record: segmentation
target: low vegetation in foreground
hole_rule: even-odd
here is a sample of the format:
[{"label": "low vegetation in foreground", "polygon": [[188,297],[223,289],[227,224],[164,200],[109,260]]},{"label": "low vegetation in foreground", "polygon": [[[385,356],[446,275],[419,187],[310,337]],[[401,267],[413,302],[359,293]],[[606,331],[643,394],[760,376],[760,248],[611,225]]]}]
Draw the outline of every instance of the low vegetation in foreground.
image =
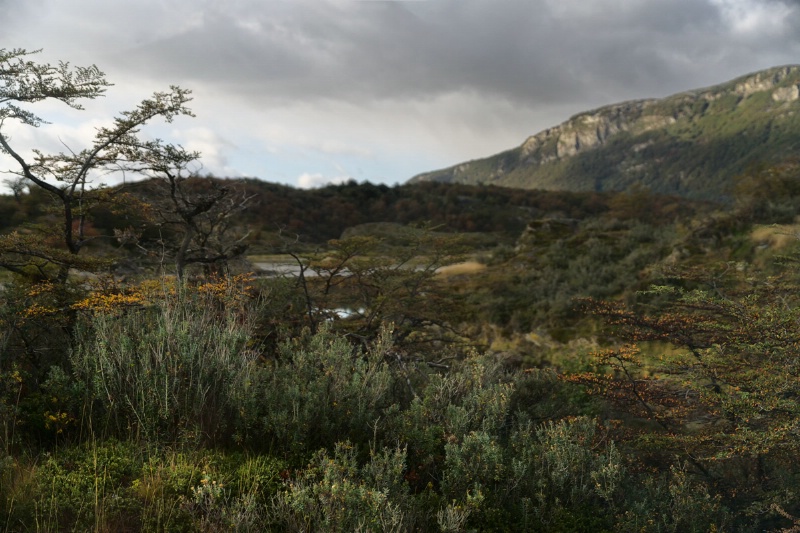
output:
[{"label": "low vegetation in foreground", "polygon": [[[235,272],[143,277],[138,281],[71,275],[65,283],[16,275],[4,284],[0,321],[3,327],[0,385],[0,491],[4,531],[725,531],[790,530],[796,525],[797,363],[798,284],[793,225],[758,225],[720,214],[694,220],[692,230],[621,218],[530,225],[513,251],[499,243],[476,267],[459,236],[408,228],[396,236],[402,244],[364,234],[330,242],[316,253],[299,254],[302,276],[264,277]],[[642,278],[632,285],[610,283],[622,276]]]}]

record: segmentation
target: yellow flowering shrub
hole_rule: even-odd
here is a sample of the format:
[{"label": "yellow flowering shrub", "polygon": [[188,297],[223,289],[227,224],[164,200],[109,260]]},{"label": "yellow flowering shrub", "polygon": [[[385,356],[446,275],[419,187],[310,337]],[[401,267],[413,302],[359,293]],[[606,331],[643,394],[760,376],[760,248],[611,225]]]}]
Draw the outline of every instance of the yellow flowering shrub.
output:
[{"label": "yellow flowering shrub", "polygon": [[127,293],[112,293],[108,294],[98,293],[92,293],[86,298],[72,305],[71,308],[78,311],[101,312],[112,312],[126,308],[140,306],[144,304],[146,300],[143,294],[134,290]]},{"label": "yellow flowering shrub", "polygon": [[254,277],[253,273],[246,273],[237,275],[221,277],[217,276],[212,276],[208,281],[197,286],[197,294],[209,296],[221,303],[230,304],[240,303],[253,297],[254,291],[253,283]]}]

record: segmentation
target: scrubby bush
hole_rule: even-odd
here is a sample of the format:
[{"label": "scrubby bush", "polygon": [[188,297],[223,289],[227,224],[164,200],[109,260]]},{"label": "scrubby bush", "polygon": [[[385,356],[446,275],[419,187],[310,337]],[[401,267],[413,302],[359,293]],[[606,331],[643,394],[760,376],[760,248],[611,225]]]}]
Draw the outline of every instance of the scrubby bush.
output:
[{"label": "scrubby bush", "polygon": [[186,293],[165,298],[151,305],[126,311],[97,312],[91,316],[91,327],[70,359],[77,378],[87,384],[93,409],[92,426],[95,431],[153,442],[173,442],[181,440],[209,442],[224,441],[231,437],[239,408],[251,390],[250,379],[258,353],[250,345],[252,330],[251,316],[232,306],[226,306],[213,294]]},{"label": "scrubby bush", "polygon": [[365,349],[351,343],[344,337],[323,329],[316,334],[288,340],[281,345],[275,357],[260,368],[254,379],[256,394],[250,396],[250,402],[243,407],[244,411],[242,432],[254,446],[274,446],[304,457],[322,447],[329,447],[343,436],[347,436],[354,444],[367,445],[377,427],[398,408],[393,399],[395,376],[385,355],[391,346],[391,330],[385,329],[377,340]]},{"label": "scrubby bush", "polygon": [[684,532],[698,533],[712,531],[726,531],[725,527],[730,521],[729,513],[722,505],[720,495],[714,495],[706,484],[688,474],[685,466],[673,465],[667,473],[643,475],[630,484],[631,492],[626,509],[620,515],[617,528],[621,531],[660,532]]},{"label": "scrubby bush", "polygon": [[278,495],[273,506],[277,523],[281,530],[300,532],[324,531],[337,532],[395,532],[414,531],[416,518],[413,502],[408,493],[408,487],[403,478],[406,454],[401,448],[374,450],[368,462],[361,467],[358,462],[356,450],[348,443],[337,443],[332,455],[322,450],[315,455],[310,464],[296,475]]},{"label": "scrubby bush", "polygon": [[410,477],[420,490],[429,483],[439,484],[445,453],[445,445],[449,442],[457,442],[473,431],[484,431],[497,436],[509,420],[509,407],[513,392],[513,385],[500,364],[490,358],[474,354],[463,361],[455,362],[449,372],[432,372],[427,377],[427,382],[410,404],[398,417],[389,422],[389,435],[400,442],[407,444],[412,467]]},{"label": "scrubby bush", "polygon": [[139,520],[137,505],[129,484],[136,474],[141,460],[141,454],[134,444],[110,440],[93,446],[82,446],[68,449],[57,455],[46,455],[37,464],[17,463],[5,474],[1,488],[5,496],[6,526],[12,530],[26,530],[35,523],[40,530],[48,531],[73,530],[134,530],[138,528]]}]

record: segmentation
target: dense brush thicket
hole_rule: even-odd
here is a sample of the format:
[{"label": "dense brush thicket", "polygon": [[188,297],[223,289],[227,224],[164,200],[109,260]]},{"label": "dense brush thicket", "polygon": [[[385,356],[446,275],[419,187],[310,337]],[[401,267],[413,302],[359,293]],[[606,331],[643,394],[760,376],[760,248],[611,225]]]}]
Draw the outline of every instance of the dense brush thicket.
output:
[{"label": "dense brush thicket", "polygon": [[[798,439],[797,293],[795,228],[785,215],[794,195],[775,202],[742,181],[742,202],[729,211],[687,211],[639,189],[606,200],[596,215],[569,210],[578,195],[549,215],[531,219],[514,244],[396,224],[361,225],[313,251],[302,242],[292,254],[303,272],[300,277],[264,277],[193,269],[184,280],[152,274],[122,280],[103,273],[102,248],[88,256],[99,276],[71,275],[63,284],[30,270],[4,278],[0,311],[0,502],[6,531],[755,531],[797,527],[800,508],[794,495]],[[793,173],[775,168],[763,182],[772,189],[793,191]],[[440,266],[477,257],[469,268],[439,271]]]},{"label": "dense brush thicket", "polygon": [[326,326],[283,339],[272,353],[253,342],[259,322],[276,304],[246,294],[253,287],[220,283],[212,290],[165,291],[133,306],[92,307],[75,319],[81,324],[66,361],[50,367],[43,382],[34,383],[25,361],[11,361],[2,376],[2,505],[8,529],[155,530],[395,531],[530,530],[556,531],[636,529],[703,530],[726,521],[726,509],[703,481],[692,479],[683,464],[656,476],[642,471],[632,457],[626,457],[610,437],[610,425],[591,413],[596,407],[577,400],[581,392],[549,370],[520,370],[472,351],[438,365],[396,354],[390,325],[365,344],[355,344]]},{"label": "dense brush thicket", "polygon": [[169,278],[147,281],[125,290],[95,290],[63,308],[54,307],[64,291],[49,285],[8,284],[6,295],[17,290],[21,298],[3,302],[0,498],[7,530],[334,531],[746,531],[793,525],[797,410],[796,278],[791,267],[777,265],[768,279],[740,270],[712,272],[715,290],[709,292],[707,278],[689,273],[644,294],[630,305],[589,299],[582,307],[608,320],[617,339],[651,344],[600,349],[590,358],[572,344],[550,353],[550,363],[570,361],[574,371],[521,367],[498,355],[439,338],[428,351],[416,351],[387,320],[377,329],[357,328],[358,319],[303,321],[302,290],[280,279],[255,281],[247,276],[224,276],[181,286]]}]

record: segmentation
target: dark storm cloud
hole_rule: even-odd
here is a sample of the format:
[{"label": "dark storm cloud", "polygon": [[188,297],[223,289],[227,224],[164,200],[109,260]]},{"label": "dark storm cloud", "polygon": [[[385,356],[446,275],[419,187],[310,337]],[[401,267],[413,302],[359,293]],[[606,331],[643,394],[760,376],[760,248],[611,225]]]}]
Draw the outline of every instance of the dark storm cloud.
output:
[{"label": "dark storm cloud", "polygon": [[[0,30],[41,36],[46,47],[47,40],[102,42],[96,53],[105,53],[114,64],[136,69],[141,75],[168,76],[182,83],[214,84],[266,100],[331,99],[358,103],[375,100],[419,100],[456,92],[474,93],[523,105],[541,105],[662,95],[701,84],[725,81],[730,76],[794,60],[800,43],[800,11],[797,0],[456,0],[400,1],[311,0],[213,2],[176,0],[168,4],[146,1],[105,8],[89,0],[78,0],[67,10],[45,0],[25,2],[2,0],[13,16],[0,21]],[[19,31],[21,12],[41,26],[38,32]],[[770,16],[782,17],[781,27],[765,25]],[[31,5],[42,15],[30,17]]]},{"label": "dark storm cloud", "polygon": [[745,63],[766,67],[791,60],[798,45],[798,24],[788,25],[789,31],[779,36],[737,29],[737,17],[748,10],[785,8],[787,17],[799,17],[796,3],[770,1],[654,0],[643,1],[509,0],[434,0],[427,2],[300,2],[237,3],[238,9],[207,8],[201,22],[191,29],[125,53],[139,68],[170,73],[186,79],[247,88],[250,93],[271,99],[330,99],[351,101],[431,98],[453,92],[472,92],[525,105],[535,105],[586,100],[594,102],[648,95],[661,95],[691,87],[694,82],[713,83],[741,73]]},{"label": "dark storm cloud", "polygon": [[[203,25],[183,34],[153,43],[134,51],[132,56],[141,68],[162,70],[190,78],[202,77],[204,81],[250,85],[251,89],[276,98],[394,99],[423,98],[456,91],[475,91],[518,98],[537,85],[543,99],[565,92],[563,75],[557,68],[561,61],[547,42],[547,35],[556,33],[556,25],[549,25],[534,4],[510,3],[502,9],[493,8],[487,3],[448,1],[416,6],[397,2],[366,2],[342,4],[304,3],[302,7],[281,4],[279,9],[241,14],[219,13],[205,17]],[[548,71],[548,76],[537,77],[536,70]]]}]

